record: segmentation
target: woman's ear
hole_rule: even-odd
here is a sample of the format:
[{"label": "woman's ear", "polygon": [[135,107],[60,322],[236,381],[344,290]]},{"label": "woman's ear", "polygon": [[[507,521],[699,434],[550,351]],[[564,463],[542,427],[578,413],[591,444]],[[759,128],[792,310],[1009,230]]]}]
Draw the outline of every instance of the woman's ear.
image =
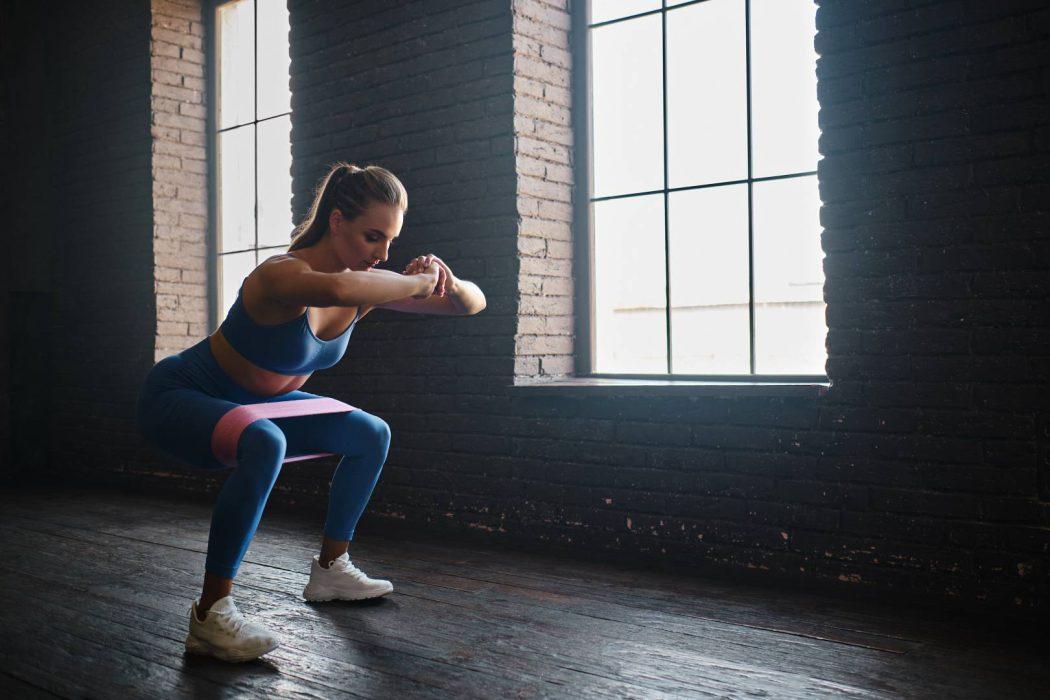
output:
[{"label": "woman's ear", "polygon": [[329,229],[333,230],[343,222],[344,218],[341,212],[337,207],[333,207],[329,217]]}]

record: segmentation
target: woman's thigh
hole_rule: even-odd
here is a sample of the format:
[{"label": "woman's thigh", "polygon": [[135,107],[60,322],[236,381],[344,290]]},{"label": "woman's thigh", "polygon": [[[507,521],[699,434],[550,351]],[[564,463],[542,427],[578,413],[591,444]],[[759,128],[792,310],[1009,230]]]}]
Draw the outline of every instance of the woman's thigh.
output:
[{"label": "woman's thigh", "polygon": [[216,459],[212,450],[212,434],[217,423],[229,410],[236,408],[239,404],[210,396],[198,390],[187,388],[177,388],[162,391],[144,398],[139,405],[139,425],[144,435],[165,452],[192,466],[209,469],[225,469],[228,467]]},{"label": "woman's thigh", "polygon": [[[209,469],[225,469],[229,467],[216,459],[212,450],[212,434],[217,423],[226,413],[242,404],[211,396],[195,388],[165,388],[161,390],[147,388],[138,404],[138,420],[142,433],[161,450],[191,466]],[[287,456],[327,452],[339,454],[370,448],[386,428],[386,424],[375,416],[359,409],[348,413],[320,414],[272,419],[287,438]],[[309,392],[294,391],[267,399],[261,399],[258,403],[265,403],[325,398]]]}]

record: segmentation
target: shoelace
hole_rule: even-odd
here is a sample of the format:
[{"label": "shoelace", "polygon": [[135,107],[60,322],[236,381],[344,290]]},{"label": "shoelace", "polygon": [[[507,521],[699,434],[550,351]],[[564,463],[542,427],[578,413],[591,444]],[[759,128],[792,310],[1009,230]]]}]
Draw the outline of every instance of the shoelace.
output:
[{"label": "shoelace", "polygon": [[355,566],[351,561],[347,560],[344,562],[336,562],[329,568],[334,568],[337,564],[340,570],[344,571],[350,574],[354,577],[359,580],[367,579],[368,578],[366,574]]},{"label": "shoelace", "polygon": [[232,635],[235,635],[243,629],[244,625],[243,619],[229,615],[220,615],[218,619],[223,629]]},{"label": "shoelace", "polygon": [[247,621],[239,611],[235,609],[231,611],[214,613],[221,627],[232,635],[236,635],[247,627]]},{"label": "shoelace", "polygon": [[368,579],[367,575],[350,562],[349,561],[347,566],[348,570],[352,572],[354,576],[360,579]]}]

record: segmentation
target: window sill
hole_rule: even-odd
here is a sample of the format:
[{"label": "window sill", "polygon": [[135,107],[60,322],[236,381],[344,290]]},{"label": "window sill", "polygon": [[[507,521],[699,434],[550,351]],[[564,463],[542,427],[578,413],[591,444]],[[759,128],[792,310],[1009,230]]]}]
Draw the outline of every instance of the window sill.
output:
[{"label": "window sill", "polygon": [[565,396],[569,397],[592,396],[705,396],[734,398],[751,396],[768,397],[820,397],[826,395],[831,382],[719,381],[661,380],[584,377],[553,380],[517,380],[510,388],[512,395],[539,396]]}]

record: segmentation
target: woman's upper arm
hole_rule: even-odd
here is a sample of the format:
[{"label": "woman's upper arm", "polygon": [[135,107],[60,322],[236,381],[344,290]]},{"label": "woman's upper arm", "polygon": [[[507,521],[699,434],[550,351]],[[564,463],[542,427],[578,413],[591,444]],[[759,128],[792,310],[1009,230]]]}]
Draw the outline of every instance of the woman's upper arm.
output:
[{"label": "woman's upper arm", "polygon": [[255,272],[266,296],[271,299],[291,305],[325,307],[339,305],[339,281],[337,275],[312,270],[306,262],[291,257],[258,266]]}]

